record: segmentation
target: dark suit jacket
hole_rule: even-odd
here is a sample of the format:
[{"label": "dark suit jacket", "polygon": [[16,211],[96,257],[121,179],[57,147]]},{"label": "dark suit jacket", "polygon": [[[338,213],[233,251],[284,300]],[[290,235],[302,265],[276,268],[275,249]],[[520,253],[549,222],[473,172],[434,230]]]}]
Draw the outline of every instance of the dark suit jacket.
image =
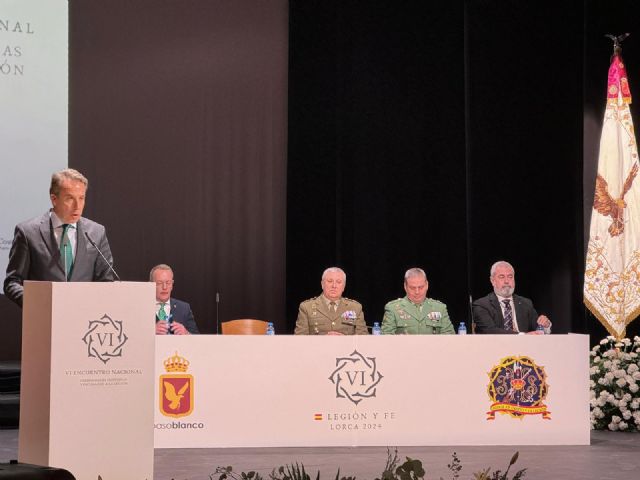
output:
[{"label": "dark suit jacket", "polygon": [[170,320],[180,323],[192,334],[200,334],[190,306],[188,303],[174,298],[170,298],[170,306],[171,314]]},{"label": "dark suit jacket", "polygon": [[[54,235],[49,211],[44,215],[21,223],[16,226],[4,283],[4,291],[9,299],[22,306],[23,296],[23,282],[27,280],[48,281],[65,281],[64,264]],[[111,271],[98,252],[85,237],[85,231],[98,246],[109,262],[113,263],[112,255],[106,235],[105,229],[102,225],[82,217],[77,223],[77,242],[73,268],[70,281],[114,281]]]},{"label": "dark suit jacket", "polygon": [[[504,329],[504,319],[499,301],[495,293],[492,293],[473,302],[473,317],[476,327],[476,333],[483,334],[514,334],[517,332],[509,332]],[[538,314],[533,306],[532,301],[524,297],[513,295],[513,301],[515,306],[516,320],[520,332],[536,331]]]}]

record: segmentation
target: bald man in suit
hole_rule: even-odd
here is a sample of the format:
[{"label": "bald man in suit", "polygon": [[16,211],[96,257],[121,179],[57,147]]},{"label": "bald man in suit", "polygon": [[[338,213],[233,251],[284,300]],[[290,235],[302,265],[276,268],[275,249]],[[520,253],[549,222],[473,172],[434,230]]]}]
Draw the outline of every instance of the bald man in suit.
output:
[{"label": "bald man in suit", "polygon": [[[21,308],[23,303],[23,284],[25,280],[51,281],[113,281],[111,266],[113,261],[104,226],[82,217],[88,185],[87,179],[79,172],[73,169],[65,169],[52,175],[50,190],[52,208],[43,215],[21,223],[16,226],[4,283],[4,293]],[[106,262],[89,240],[94,241],[106,258]]]},{"label": "bald man in suit", "polygon": [[347,335],[360,334],[364,335],[368,333],[361,304],[357,301],[346,298],[342,296],[346,283],[346,274],[342,269],[335,267],[330,267],[323,272],[321,283],[323,293],[300,304],[298,316],[294,333],[298,335],[310,334],[315,335]]},{"label": "bald man in suit", "polygon": [[155,318],[157,335],[181,335],[198,334],[199,330],[195,321],[190,305],[186,302],[176,299],[171,296],[174,283],[174,274],[172,268],[166,264],[160,264],[153,267],[150,273],[150,281],[155,283],[156,287],[156,314]]}]

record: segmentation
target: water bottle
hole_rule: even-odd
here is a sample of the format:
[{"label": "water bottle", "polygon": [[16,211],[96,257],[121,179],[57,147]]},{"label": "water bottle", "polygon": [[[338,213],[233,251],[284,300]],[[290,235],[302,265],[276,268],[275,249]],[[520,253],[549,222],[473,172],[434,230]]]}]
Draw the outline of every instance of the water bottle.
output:
[{"label": "water bottle", "polygon": [[467,329],[464,321],[459,324],[458,331],[458,335],[466,335],[467,333]]},{"label": "water bottle", "polygon": [[169,335],[173,335],[174,333],[172,329],[173,318],[173,314],[169,314],[165,321],[167,322],[167,334]]},{"label": "water bottle", "polygon": [[372,334],[375,335],[381,335],[381,330],[380,323],[375,321],[372,330]]},{"label": "water bottle", "polygon": [[273,323],[274,322],[268,322],[267,326],[266,335],[275,335],[275,329]]},{"label": "water bottle", "polygon": [[541,334],[545,334],[544,327],[542,325],[538,324],[536,330],[537,331],[543,333]]}]

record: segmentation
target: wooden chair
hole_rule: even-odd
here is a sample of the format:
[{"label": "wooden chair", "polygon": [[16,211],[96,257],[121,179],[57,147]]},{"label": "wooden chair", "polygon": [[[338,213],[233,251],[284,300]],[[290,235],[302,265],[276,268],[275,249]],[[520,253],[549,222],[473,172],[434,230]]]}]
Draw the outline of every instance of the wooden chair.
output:
[{"label": "wooden chair", "polygon": [[267,322],[265,321],[253,319],[237,319],[221,323],[221,330],[223,335],[265,335],[267,330]]}]

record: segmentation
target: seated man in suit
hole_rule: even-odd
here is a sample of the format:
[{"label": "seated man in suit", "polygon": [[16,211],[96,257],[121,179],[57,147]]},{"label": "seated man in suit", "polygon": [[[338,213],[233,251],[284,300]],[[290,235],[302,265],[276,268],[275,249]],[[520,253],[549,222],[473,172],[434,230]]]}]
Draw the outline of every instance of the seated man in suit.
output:
[{"label": "seated man in suit", "polygon": [[305,301],[300,304],[298,316],[294,333],[298,335],[305,334],[320,335],[324,334],[333,335],[339,335],[368,334],[361,303],[342,296],[346,283],[346,274],[342,269],[335,267],[325,269],[321,280],[322,294],[314,298]]},{"label": "seated man in suit", "polygon": [[[539,334],[550,333],[551,321],[544,315],[538,315],[530,299],[513,294],[515,287],[515,270],[507,261],[498,261],[490,268],[490,280],[494,291],[486,296],[474,301],[472,306],[473,314],[473,319],[476,325],[476,333],[483,334]],[[537,330],[539,324],[545,330]]]},{"label": "seated man in suit", "polygon": [[[27,280],[48,281],[113,281],[112,256],[104,227],[82,216],[85,203],[88,181],[81,173],[73,169],[64,169],[52,175],[50,187],[50,199],[53,207],[43,215],[21,223],[16,226],[4,283],[4,291],[7,297],[21,307],[23,303],[23,282]],[[97,251],[98,247],[105,258]]]},{"label": "seated man in suit", "polygon": [[455,334],[455,330],[449,317],[446,305],[438,300],[427,298],[428,284],[426,273],[420,268],[412,268],[406,271],[404,278],[404,288],[407,296],[388,302],[385,306],[385,311],[381,328],[382,334]]},{"label": "seated man in suit", "polygon": [[199,331],[189,304],[171,297],[171,294],[174,283],[174,276],[171,267],[165,264],[159,264],[152,268],[150,275],[150,281],[154,282],[156,286],[156,304],[157,309],[156,318],[156,335],[163,335],[172,334],[177,335],[199,334]]}]

